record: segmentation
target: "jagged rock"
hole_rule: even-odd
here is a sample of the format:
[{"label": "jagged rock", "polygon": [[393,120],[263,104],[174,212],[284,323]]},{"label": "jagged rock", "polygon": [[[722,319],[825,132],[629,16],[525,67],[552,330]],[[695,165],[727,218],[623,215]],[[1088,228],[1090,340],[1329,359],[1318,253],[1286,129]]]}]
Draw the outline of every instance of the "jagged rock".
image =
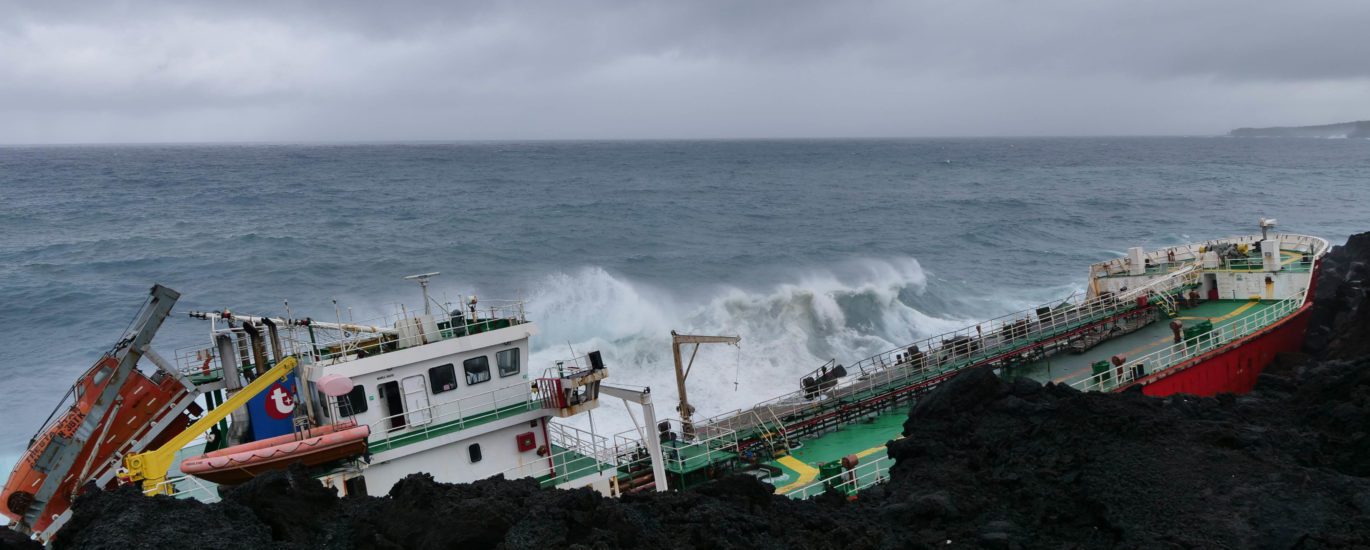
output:
[{"label": "jagged rock", "polygon": [[1305,342],[1305,350],[1318,358],[1346,359],[1370,355],[1370,302],[1370,232],[1350,236],[1346,244],[1336,246],[1324,257],[1315,293],[1315,299]]}]

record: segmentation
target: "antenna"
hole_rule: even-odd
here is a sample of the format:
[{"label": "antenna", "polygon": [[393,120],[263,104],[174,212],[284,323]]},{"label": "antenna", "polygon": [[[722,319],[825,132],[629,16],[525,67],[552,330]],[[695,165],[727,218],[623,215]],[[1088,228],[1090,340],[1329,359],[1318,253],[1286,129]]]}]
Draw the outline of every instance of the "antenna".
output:
[{"label": "antenna", "polygon": [[417,274],[403,277],[408,280],[416,280],[421,287],[423,295],[424,309],[425,315],[431,314],[431,309],[428,290],[428,283],[431,277],[441,274],[439,272],[430,272],[432,273]]}]

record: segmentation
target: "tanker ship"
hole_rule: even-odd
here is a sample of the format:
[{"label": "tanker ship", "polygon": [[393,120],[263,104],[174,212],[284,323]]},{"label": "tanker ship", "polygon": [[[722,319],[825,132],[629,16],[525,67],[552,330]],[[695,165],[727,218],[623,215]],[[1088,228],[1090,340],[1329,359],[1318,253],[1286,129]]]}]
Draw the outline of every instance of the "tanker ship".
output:
[{"label": "tanker ship", "polygon": [[[860,490],[887,478],[886,442],[899,437],[909,404],[938,384],[967,369],[991,369],[1004,378],[1026,378],[1098,392],[1139,391],[1153,396],[1247,392],[1277,353],[1300,349],[1326,240],[1306,235],[1272,233],[1274,220],[1261,220],[1261,234],[1211,240],[1149,251],[1132,247],[1125,256],[1091,265],[1084,293],[915,342],[845,365],[834,359],[796,381],[796,391],[715,417],[695,420],[686,382],[700,344],[739,344],[739,337],[671,334],[679,402],[675,418],[657,419],[650,388],[610,384],[608,368],[598,351],[535,368],[525,364],[536,329],[520,301],[438,300],[428,294],[431,273],[413,276],[424,292],[421,308],[398,307],[389,317],[356,323],[335,307],[330,321],[307,317],[252,315],[229,310],[188,312],[188,316],[209,326],[209,343],[178,350],[169,359],[152,350],[151,341],[180,295],[157,285],[127,331],[77,382],[33,439],[0,493],[0,508],[13,528],[49,542],[71,516],[71,503],[79,493],[135,483],[153,497],[217,500],[219,489],[296,463],[340,495],[382,494],[407,474],[426,471],[442,482],[467,482],[494,476],[530,478],[548,489],[588,487],[607,495],[686,489],[728,474],[752,475],[775,486],[777,493],[800,499],[831,491],[856,499]],[[633,429],[606,436],[566,420],[589,414],[604,397],[624,400]]]}]

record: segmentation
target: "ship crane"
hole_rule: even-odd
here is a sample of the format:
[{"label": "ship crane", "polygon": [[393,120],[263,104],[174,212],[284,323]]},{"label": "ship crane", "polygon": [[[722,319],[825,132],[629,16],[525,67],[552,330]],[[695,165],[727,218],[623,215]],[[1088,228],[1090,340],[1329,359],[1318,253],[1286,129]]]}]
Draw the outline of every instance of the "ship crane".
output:
[{"label": "ship crane", "polygon": [[205,413],[201,418],[157,449],[125,456],[124,467],[119,473],[119,477],[129,482],[141,482],[143,492],[148,495],[172,493],[170,484],[165,483],[167,474],[178,451],[239,408],[247,404],[252,398],[271,387],[275,383],[283,380],[299,364],[294,356],[289,356],[229,398],[221,405]]},{"label": "ship crane", "polygon": [[[679,400],[678,410],[680,414],[683,436],[687,440],[694,439],[694,428],[691,416],[694,410],[688,402],[686,387],[686,380],[690,372],[694,360],[701,344],[712,343],[722,343],[736,345],[740,342],[740,336],[681,335],[672,330],[672,347]],[[682,367],[682,359],[681,348],[682,344],[695,344],[688,363]]]}]

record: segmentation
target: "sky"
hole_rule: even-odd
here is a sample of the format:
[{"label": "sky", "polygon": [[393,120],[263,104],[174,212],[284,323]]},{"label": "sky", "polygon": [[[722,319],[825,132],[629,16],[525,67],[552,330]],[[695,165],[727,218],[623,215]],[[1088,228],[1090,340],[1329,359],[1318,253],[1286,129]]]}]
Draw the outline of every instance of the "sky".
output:
[{"label": "sky", "polygon": [[1121,135],[1214,135],[1242,126],[1304,125],[1370,119],[1370,2],[1230,0],[876,0],[470,1],[127,1],[89,2],[0,0],[0,143],[739,138]]}]

